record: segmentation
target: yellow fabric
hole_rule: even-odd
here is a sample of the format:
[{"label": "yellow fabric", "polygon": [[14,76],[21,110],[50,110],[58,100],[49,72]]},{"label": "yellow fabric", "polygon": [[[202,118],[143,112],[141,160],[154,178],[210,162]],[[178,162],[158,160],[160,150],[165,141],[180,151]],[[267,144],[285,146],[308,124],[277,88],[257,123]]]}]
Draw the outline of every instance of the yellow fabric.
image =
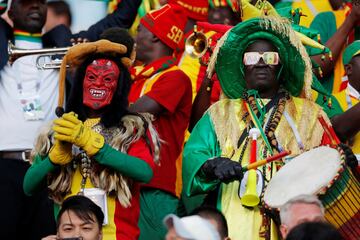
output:
[{"label": "yellow fabric", "polygon": [[72,144],[65,142],[60,142],[59,140],[55,140],[55,142],[49,152],[49,157],[52,163],[53,162],[55,164],[64,165],[72,161]]},{"label": "yellow fabric", "polygon": [[[338,101],[343,111],[345,111],[348,109],[348,105],[346,99],[347,91],[346,89],[336,94],[334,94],[334,96]],[[351,147],[354,153],[355,154],[359,155],[360,153],[360,133],[357,133],[352,141],[348,142]],[[360,101],[354,98],[350,98],[351,100],[352,106],[356,105]],[[347,122],[343,123],[346,124],[346,123]]]},{"label": "yellow fabric", "polygon": [[[339,56],[335,64],[334,70],[334,74],[333,91],[331,92],[335,93],[339,92],[342,81],[342,77],[345,75],[345,71],[344,66],[342,61],[342,57],[345,47],[344,45]],[[340,27],[344,22],[346,17],[345,14],[345,10],[337,10],[339,11],[334,11],[334,13],[336,21],[336,29],[339,29]]]},{"label": "yellow fabric", "polygon": [[[106,240],[111,240],[116,239],[116,227],[114,221],[113,222],[115,211],[115,201],[116,201],[115,197],[110,197],[108,194],[107,199],[108,215],[108,219],[109,223],[105,226],[102,228],[103,232],[103,239]],[[72,183],[71,188],[71,193],[65,197],[67,198],[71,196],[76,195],[81,190],[81,186],[82,176],[78,167],[75,172],[74,174]],[[99,123],[100,119],[101,118],[94,118],[90,119],[87,119],[84,123],[85,126],[90,128]],[[85,188],[94,188],[89,178],[87,178],[86,181]]]},{"label": "yellow fabric", "polygon": [[[242,100],[236,99],[224,99],[216,103],[209,109],[211,118],[222,152],[222,156],[230,158],[235,161],[239,160],[244,143],[238,149],[237,144],[239,138],[246,126],[245,122],[240,119],[246,112]],[[238,196],[239,182],[234,180],[234,182],[221,185],[221,209],[228,221],[229,235],[230,239],[254,240],[265,239],[259,235],[264,228],[262,225],[262,218],[258,206],[251,210],[243,207]],[[286,102],[285,109],[292,118],[299,133],[306,151],[321,144],[323,130],[317,119],[319,115],[325,116],[320,107],[313,102],[305,99],[296,98],[292,98]],[[296,156],[302,152],[297,143],[290,126],[283,115],[277,128],[275,134],[280,145],[286,150],[291,150],[292,156]],[[265,144],[263,140],[259,137],[258,142],[258,158],[264,158],[267,156],[262,156],[264,150]],[[249,161],[250,144],[247,145],[241,165],[247,165]],[[270,180],[270,164],[265,167],[260,167],[257,169],[261,171],[265,170],[266,177]],[[273,222],[270,230],[272,234],[271,239],[278,239]],[[272,173],[277,172],[275,166]],[[225,124],[223,119],[227,119]]]},{"label": "yellow fabric", "polygon": [[178,66],[173,66],[152,76],[152,77],[147,79],[144,84],[141,92],[140,97],[151,91],[152,87],[159,78],[164,74],[168,72],[177,70],[179,69]]},{"label": "yellow fabric", "polygon": [[[197,93],[197,81],[199,76],[200,68],[201,67],[199,59],[191,57],[191,56],[184,51],[184,52],[180,60],[178,65],[181,70],[190,78],[192,86],[192,94],[193,100],[192,98],[193,102],[195,98]],[[212,35],[216,34],[216,32],[212,31],[210,31],[204,34],[208,40]]]},{"label": "yellow fabric", "polygon": [[[308,1],[306,0],[295,0],[292,5],[292,9],[300,8],[302,9],[302,13],[307,16],[305,16],[301,17],[300,21],[300,25],[307,27],[310,27],[310,25],[316,15],[321,12],[329,11],[333,11],[333,10],[328,0],[312,0]],[[314,10],[312,10],[310,3],[314,8]]]},{"label": "yellow fabric", "polygon": [[90,128],[85,126],[77,117],[73,112],[69,113],[65,113],[61,118],[54,120],[54,125],[53,129],[55,132],[54,136],[57,140],[69,142],[74,144],[79,147],[83,148],[84,151],[90,156],[95,155],[103,146],[105,142],[104,137],[100,134],[95,132]]},{"label": "yellow fabric", "polygon": [[[116,239],[116,227],[114,221],[113,222],[115,211],[115,197],[107,196],[108,218],[108,224],[102,228],[103,232],[103,240],[112,240]],[[71,188],[71,194],[70,194],[65,198],[75,195],[80,191],[82,178],[79,168],[77,168],[74,174],[72,183]],[[94,187],[89,179],[90,178],[87,178],[85,188],[94,188]]]}]

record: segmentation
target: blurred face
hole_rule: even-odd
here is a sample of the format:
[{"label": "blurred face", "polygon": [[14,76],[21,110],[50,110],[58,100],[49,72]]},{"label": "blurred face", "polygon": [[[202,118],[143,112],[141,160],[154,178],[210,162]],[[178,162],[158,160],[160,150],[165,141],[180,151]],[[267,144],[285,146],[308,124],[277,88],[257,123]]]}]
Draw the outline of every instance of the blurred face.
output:
[{"label": "blurred face", "polygon": [[88,107],[94,110],[98,110],[110,104],[116,90],[120,71],[117,65],[113,61],[106,59],[96,59],[87,67],[83,84],[83,104]]},{"label": "blurred face", "polygon": [[[246,85],[247,89],[254,89],[258,91],[261,97],[266,98],[270,98],[274,96],[277,92],[280,86],[280,83],[277,77],[281,64],[278,54],[270,54],[273,53],[278,53],[278,49],[269,42],[265,40],[258,40],[248,46],[243,57],[244,65],[244,69]],[[276,61],[276,57],[277,58],[277,64]]]},{"label": "blurred face", "polygon": [[141,24],[139,24],[139,26],[137,30],[137,35],[135,40],[136,42],[136,50],[137,54],[136,58],[140,61],[145,63],[149,63],[152,59],[151,58],[151,53],[153,48],[153,44],[154,34]]},{"label": "blurred face", "polygon": [[65,26],[70,27],[69,21],[67,17],[63,15],[56,15],[53,9],[53,8],[48,7],[47,11],[47,15],[46,22],[44,28],[45,32],[47,32],[59,25],[62,24],[67,25]]},{"label": "blurred face", "polygon": [[[336,10],[340,8],[345,1],[343,0],[331,0],[329,1],[334,11],[335,10]],[[354,2],[356,1],[351,1]]]},{"label": "blurred face", "polygon": [[281,233],[283,236],[285,238],[291,229],[300,224],[306,222],[310,222],[325,221],[324,217],[321,211],[320,207],[315,204],[297,203],[298,204],[293,204],[289,210],[290,214],[290,221],[287,223],[283,223],[280,228]]},{"label": "blurred face", "polygon": [[14,0],[9,11],[9,17],[13,22],[14,28],[32,33],[40,33],[46,21],[47,9],[46,0]]},{"label": "blurred face", "polygon": [[73,211],[69,210],[69,211],[64,212],[59,221],[61,221],[60,222],[58,230],[58,237],[61,238],[82,237],[83,240],[101,240],[102,238],[102,231],[95,219],[96,219],[95,216],[92,217],[93,221],[89,221],[87,222],[79,218]]},{"label": "blurred face", "polygon": [[218,7],[216,8],[210,8],[208,14],[208,22],[212,24],[220,24],[229,25],[233,26],[240,22],[240,19],[237,19],[236,14],[234,14],[234,13],[230,7]]}]

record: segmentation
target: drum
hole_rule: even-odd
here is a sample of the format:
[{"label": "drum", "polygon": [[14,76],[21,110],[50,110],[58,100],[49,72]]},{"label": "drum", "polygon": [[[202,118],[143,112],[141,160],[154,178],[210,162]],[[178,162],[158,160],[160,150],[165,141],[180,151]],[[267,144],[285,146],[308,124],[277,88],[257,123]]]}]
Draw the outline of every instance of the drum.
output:
[{"label": "drum", "polygon": [[331,223],[338,228],[338,229],[346,239],[360,239],[360,184],[345,165],[345,157],[341,150],[336,149],[324,146],[321,146],[300,155],[294,158],[280,169],[270,181],[264,193],[264,201],[266,205],[271,208],[279,208],[289,200],[301,194],[316,194],[322,202],[325,208],[325,218]]}]

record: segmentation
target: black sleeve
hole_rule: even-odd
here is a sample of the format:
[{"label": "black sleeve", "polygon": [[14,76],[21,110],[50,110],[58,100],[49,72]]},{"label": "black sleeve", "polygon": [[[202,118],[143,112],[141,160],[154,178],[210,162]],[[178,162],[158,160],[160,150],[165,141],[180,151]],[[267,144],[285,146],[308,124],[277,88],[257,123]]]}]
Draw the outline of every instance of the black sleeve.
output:
[{"label": "black sleeve", "polygon": [[8,58],[8,41],[13,38],[12,32],[12,28],[11,27],[5,20],[0,17],[0,70],[7,64]]},{"label": "black sleeve", "polygon": [[112,27],[130,28],[134,21],[137,14],[137,11],[141,3],[141,0],[122,0],[115,11],[111,14],[106,17],[93,25],[86,31],[82,31],[78,33],[73,35],[73,38],[86,38],[91,41],[95,41],[99,40],[100,34],[105,30]]},{"label": "black sleeve", "polygon": [[71,46],[71,45],[70,39],[72,38],[72,34],[69,28],[64,25],[58,25],[42,36],[42,38],[43,44],[45,48],[50,48],[55,46],[58,48],[64,47]]}]

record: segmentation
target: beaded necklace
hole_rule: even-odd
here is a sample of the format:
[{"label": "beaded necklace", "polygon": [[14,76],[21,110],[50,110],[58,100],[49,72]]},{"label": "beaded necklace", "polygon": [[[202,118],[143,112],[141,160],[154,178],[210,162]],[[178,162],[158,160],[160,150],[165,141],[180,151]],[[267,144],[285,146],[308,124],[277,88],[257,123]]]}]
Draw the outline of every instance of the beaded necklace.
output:
[{"label": "beaded necklace", "polygon": [[[80,149],[80,153],[77,156],[73,162],[73,168],[76,169],[79,163],[81,165],[80,166],[79,170],[82,177],[80,190],[78,194],[80,195],[84,195],[84,191],[87,179],[91,174],[92,163],[91,159],[86,153],[84,150]],[[84,126],[89,127],[94,127],[101,124],[98,123],[100,122],[100,118],[89,118],[84,122]]]},{"label": "beaded necklace", "polygon": [[[265,145],[263,153],[263,156],[267,156],[268,151],[277,153],[281,151],[280,147],[276,139],[275,135],[275,131],[279,123],[285,109],[285,102],[289,99],[289,95],[285,90],[280,90],[278,94],[280,94],[279,99],[275,103],[265,127],[265,137],[264,141],[269,141],[269,145]],[[255,116],[259,115],[259,107],[262,107],[260,117],[261,119],[262,117],[261,126],[262,127],[266,112],[265,107],[263,107],[259,104],[257,104],[258,99],[256,97],[256,95],[250,95],[246,93],[244,95],[244,99],[249,105]],[[243,115],[242,119],[248,127],[243,131],[246,131],[252,127],[252,124],[249,111]],[[243,146],[239,158],[239,162],[241,162],[248,144],[248,139],[250,138],[245,138]],[[266,164],[263,167],[263,173],[265,173]],[[239,141],[238,146],[239,148],[241,144],[240,138]],[[270,168],[272,174],[272,164]],[[270,145],[271,149],[268,149]]]}]

